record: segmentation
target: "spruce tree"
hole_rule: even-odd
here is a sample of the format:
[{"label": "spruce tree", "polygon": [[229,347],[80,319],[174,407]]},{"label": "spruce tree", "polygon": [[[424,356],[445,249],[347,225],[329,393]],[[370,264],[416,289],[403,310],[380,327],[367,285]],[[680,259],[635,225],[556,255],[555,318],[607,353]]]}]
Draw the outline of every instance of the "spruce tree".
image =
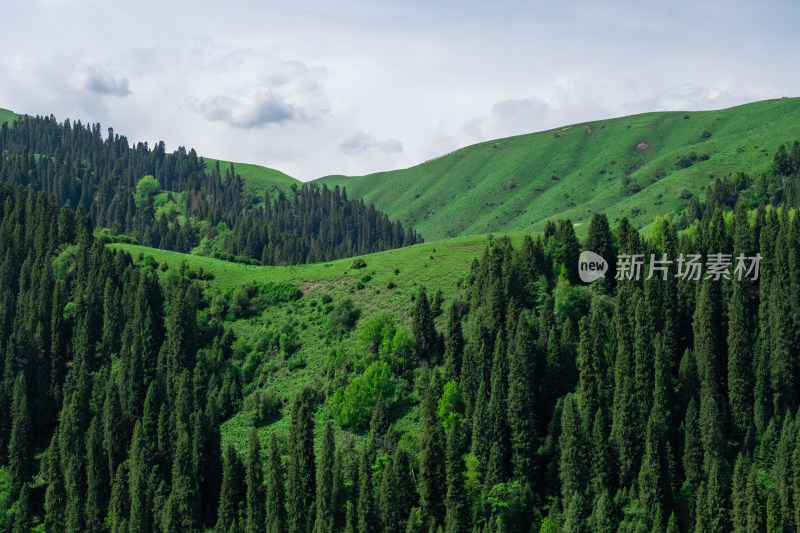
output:
[{"label": "spruce tree", "polygon": [[128,490],[127,468],[123,462],[117,468],[112,488],[109,506],[109,516],[111,524],[111,533],[128,533],[128,519],[130,502]]},{"label": "spruce tree", "polygon": [[108,488],[110,484],[108,469],[107,455],[103,449],[100,422],[96,415],[88,427],[86,450],[87,455],[86,466],[87,483],[85,516],[87,530],[91,532],[99,532],[102,528],[108,502]]},{"label": "spruce tree", "polygon": [[535,441],[537,424],[536,417],[534,387],[534,363],[536,355],[533,350],[537,350],[532,333],[532,327],[525,315],[521,314],[516,330],[516,337],[509,354],[509,363],[507,415],[511,446],[511,462],[514,477],[529,483],[533,483],[535,453],[537,446]]},{"label": "spruce tree", "polygon": [[468,511],[466,499],[466,489],[464,483],[463,436],[460,427],[452,427],[447,433],[446,466],[446,480],[447,486],[445,504],[445,533],[457,533],[468,530]]},{"label": "spruce tree", "polygon": [[446,313],[446,322],[444,339],[445,341],[444,364],[444,378],[445,382],[457,379],[461,375],[462,369],[462,362],[464,346],[464,340],[461,322],[461,314],[456,303],[452,302]]},{"label": "spruce tree", "polygon": [[224,453],[223,460],[223,473],[218,512],[218,518],[215,530],[228,532],[233,525],[237,524],[239,507],[244,497],[244,487],[242,487],[242,481],[245,477],[244,467],[235,450],[233,444],[229,443]]},{"label": "spruce tree", "polygon": [[286,524],[286,513],[284,504],[285,500],[284,483],[284,477],[281,464],[281,457],[278,448],[277,439],[274,432],[269,440],[267,459],[267,482],[266,505],[266,533],[284,533]]},{"label": "spruce tree", "polygon": [[12,397],[11,420],[11,435],[8,447],[8,465],[11,481],[11,498],[17,498],[23,484],[29,481],[33,467],[31,459],[31,421],[27,393],[27,386],[24,373],[20,372],[14,381]]},{"label": "spruce tree", "polygon": [[434,324],[434,320],[426,293],[425,289],[421,288],[416,298],[416,302],[414,311],[412,315],[412,330],[415,340],[415,355],[419,360],[436,362],[437,354],[437,338]]},{"label": "spruce tree", "polygon": [[310,533],[314,523],[315,474],[316,466],[314,447],[314,421],[313,417],[314,391],[307,387],[299,394],[292,407],[291,420],[289,435],[289,459],[287,496],[288,508],[288,533]]},{"label": "spruce tree", "polygon": [[[561,494],[562,507],[567,513],[573,504],[573,500],[585,490],[587,483],[585,439],[582,420],[574,393],[565,397],[561,418],[561,431],[559,439],[560,456],[559,463],[559,476],[561,483]],[[572,511],[582,515],[582,509],[573,506]]]},{"label": "spruce tree", "polygon": [[421,510],[426,522],[433,521],[437,523],[442,523],[444,518],[444,512],[442,488],[446,486],[444,466],[445,446],[443,427],[437,412],[437,404],[439,393],[438,378],[433,374],[424,393],[421,406],[422,432],[420,443],[418,486]]},{"label": "spruce tree", "polygon": [[357,510],[358,524],[357,529],[358,533],[377,533],[379,530],[377,522],[378,517],[375,508],[374,492],[373,491],[372,466],[374,462],[374,443],[369,439],[364,445],[359,453],[358,472],[358,497]]},{"label": "spruce tree", "polygon": [[13,515],[13,522],[12,533],[30,533],[33,519],[33,513],[29,483],[25,482],[20,489],[19,494],[19,499],[17,500]]},{"label": "spruce tree", "polygon": [[246,494],[247,510],[246,533],[260,533],[264,527],[265,517],[265,497],[263,487],[263,469],[260,456],[260,444],[256,429],[252,428],[249,438],[247,461],[246,462],[246,478],[247,490]]},{"label": "spruce tree", "polygon": [[335,443],[332,423],[328,420],[323,435],[317,469],[316,480],[316,513],[314,533],[334,533],[334,503],[333,493],[334,483]]}]

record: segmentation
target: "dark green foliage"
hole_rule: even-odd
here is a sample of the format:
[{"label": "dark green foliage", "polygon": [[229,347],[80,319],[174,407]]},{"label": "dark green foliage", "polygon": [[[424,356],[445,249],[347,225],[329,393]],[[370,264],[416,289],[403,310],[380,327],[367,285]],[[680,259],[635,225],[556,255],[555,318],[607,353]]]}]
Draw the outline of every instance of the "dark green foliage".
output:
[{"label": "dark green foliage", "polygon": [[441,524],[444,520],[444,498],[443,489],[446,485],[446,480],[444,464],[445,454],[445,440],[443,427],[437,413],[437,400],[439,396],[438,378],[433,374],[430,379],[424,394],[421,407],[422,433],[420,440],[419,470],[418,479],[418,489],[420,497],[420,509],[425,520]]},{"label": "dark green foliage", "polygon": [[376,533],[380,530],[376,510],[373,486],[372,466],[374,461],[374,443],[369,439],[362,448],[359,454],[358,467],[358,480],[357,523],[357,529],[358,533]]},{"label": "dark green foliage", "polygon": [[325,426],[317,468],[316,481],[316,513],[314,529],[314,533],[332,533],[334,529],[334,509],[336,503],[334,497],[334,465],[336,452],[333,427],[330,421]]},{"label": "dark green foliage", "polygon": [[267,472],[266,517],[265,515],[267,533],[282,533],[285,531],[286,521],[284,482],[284,476],[276,436],[273,434],[270,439],[268,447],[267,464]]},{"label": "dark green foliage", "polygon": [[245,477],[245,469],[232,444],[229,444],[225,451],[223,459],[223,474],[218,511],[218,518],[215,530],[228,532],[239,520],[239,509],[246,495],[242,481]]},{"label": "dark green foliage", "polygon": [[464,437],[459,428],[453,428],[447,433],[446,466],[445,470],[447,489],[445,501],[445,517],[444,524],[446,533],[455,533],[467,530],[469,516],[466,498],[466,488],[464,484],[464,462],[462,456],[464,452]]},{"label": "dark green foliage", "polygon": [[289,435],[289,454],[290,458],[288,470],[287,503],[288,514],[287,532],[292,533],[308,533],[312,530],[314,523],[314,498],[316,493],[315,482],[316,463],[314,449],[314,425],[313,416],[315,392],[311,389],[306,387],[297,397],[292,407],[291,423]]},{"label": "dark green foliage", "polygon": [[419,360],[435,362],[438,357],[438,346],[437,337],[434,324],[434,318],[428,300],[425,289],[421,288],[416,298],[416,302],[414,312],[412,316],[412,330],[415,340],[414,353]]}]

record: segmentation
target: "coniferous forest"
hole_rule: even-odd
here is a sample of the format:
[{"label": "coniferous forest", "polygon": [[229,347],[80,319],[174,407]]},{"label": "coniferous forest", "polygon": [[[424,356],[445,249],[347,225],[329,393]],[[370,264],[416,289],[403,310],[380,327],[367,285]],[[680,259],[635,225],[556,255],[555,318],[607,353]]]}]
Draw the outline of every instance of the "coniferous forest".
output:
[{"label": "coniferous forest", "polygon": [[[183,251],[208,227],[228,226],[220,253],[253,258],[267,264],[320,261],[417,243],[417,234],[339,191],[303,189],[260,205],[245,205],[241,182],[232,169],[223,180],[217,168],[209,173],[194,152],[128,147],[124,137],[100,138],[99,128],[27,118],[0,134],[0,531],[144,533],[198,531],[263,533],[652,532],[799,531],[800,521],[800,213],[795,207],[799,163],[779,148],[772,172],[754,179],[733,177],[718,182],[687,213],[658,219],[643,233],[624,219],[612,227],[605,215],[596,213],[582,241],[569,220],[550,221],[541,234],[525,236],[515,246],[509,236],[492,236],[452,294],[428,294],[421,276],[408,316],[386,312],[362,318],[349,300],[328,301],[329,364],[283,406],[266,397],[261,426],[283,409],[289,420],[262,440],[254,423],[240,448],[222,438],[222,425],[246,406],[251,374],[236,356],[242,324],[220,318],[205,276],[188,265],[157,269],[107,245],[118,234],[134,235],[142,243]],[[673,259],[697,255],[705,267],[720,254],[731,255],[729,275],[688,277],[663,276],[646,261],[639,278],[612,275],[586,285],[579,280],[578,255],[588,249],[615,263],[625,255]],[[142,176],[151,176],[161,190],[190,192],[186,214],[154,218],[153,195],[138,189]],[[758,275],[736,276],[736,257],[760,257]],[[304,299],[302,291],[274,285],[271,303]],[[349,361],[336,342],[359,336],[359,362]],[[290,335],[285,330],[277,343],[290,353]],[[416,412],[413,426],[399,424],[407,411]]]}]

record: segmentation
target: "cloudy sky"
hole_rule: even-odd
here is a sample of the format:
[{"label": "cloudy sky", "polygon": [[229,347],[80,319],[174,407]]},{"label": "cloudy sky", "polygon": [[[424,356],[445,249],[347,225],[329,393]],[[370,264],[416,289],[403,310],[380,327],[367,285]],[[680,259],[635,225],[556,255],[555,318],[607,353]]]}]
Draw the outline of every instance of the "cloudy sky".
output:
[{"label": "cloudy sky", "polygon": [[648,111],[716,109],[771,97],[800,96],[800,39],[795,25],[800,18],[800,3],[789,1],[560,1],[352,1],[322,2],[218,1],[3,0],[0,5],[3,45],[0,49],[0,106],[22,113],[48,115],[110,126],[133,141],[166,141],[168,149],[195,147],[202,155],[274,167],[304,181],[329,174],[358,174],[407,167],[468,144],[572,123]]}]

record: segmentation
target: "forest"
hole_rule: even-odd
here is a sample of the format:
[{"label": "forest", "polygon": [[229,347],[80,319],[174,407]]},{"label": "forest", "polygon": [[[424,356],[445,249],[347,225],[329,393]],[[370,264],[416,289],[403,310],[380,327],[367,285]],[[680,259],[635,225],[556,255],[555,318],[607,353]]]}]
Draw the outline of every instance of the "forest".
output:
[{"label": "forest", "polygon": [[[108,246],[114,201],[101,202],[102,188],[85,189],[98,173],[84,173],[80,182],[61,179],[80,168],[49,175],[20,170],[50,168],[38,154],[58,145],[77,162],[95,145],[92,167],[125,142],[80,134],[61,142],[33,127],[26,156],[14,155],[23,143],[15,126],[3,129],[0,207],[0,531],[151,533],[190,531],[296,533],[612,532],[800,531],[800,347],[800,214],[794,204],[798,168],[781,148],[768,175],[727,179],[739,185],[736,202],[721,201],[716,182],[694,216],[660,217],[643,233],[623,219],[613,227],[602,213],[595,214],[582,240],[569,220],[549,221],[541,234],[524,236],[516,247],[507,235],[491,235],[453,293],[429,295],[421,276],[408,317],[385,312],[362,317],[349,299],[324,303],[330,344],[325,368],[284,405],[265,395],[243,451],[221,437],[223,423],[245,407],[246,365],[236,359],[238,324],[221,316],[207,275],[190,267],[149,264]],[[228,211],[232,241],[225,253],[276,260],[257,246],[284,231],[269,222],[296,215],[313,229],[321,212],[344,217],[351,202],[343,193],[302,189],[293,197]],[[695,253],[707,265],[715,254],[761,258],[758,276],[701,276],[700,280],[660,275],[618,279],[611,275],[587,285],[578,280],[578,255],[588,249],[614,262],[624,254],[675,258]],[[273,284],[250,295],[273,306],[306,298],[295,288]],[[177,189],[157,167],[129,170],[120,161],[117,175],[152,176],[167,190]],[[273,421],[276,410],[286,413],[289,423],[263,441],[256,430]],[[417,238],[412,231],[377,223],[395,246]],[[356,361],[337,342],[357,336],[364,346]],[[122,152],[156,162],[158,148]],[[140,221],[135,195],[128,189],[130,209],[133,227]],[[416,412],[416,427],[400,426],[401,415]],[[330,253],[352,254],[365,243],[330,249]],[[50,158],[55,170],[71,159],[60,152]],[[191,165],[192,153],[162,159]],[[303,255],[296,250],[278,259],[289,264]],[[195,179],[216,180],[197,166]],[[158,233],[152,220],[140,235]],[[384,219],[367,207],[365,220]],[[330,236],[341,220],[318,234]]]}]

